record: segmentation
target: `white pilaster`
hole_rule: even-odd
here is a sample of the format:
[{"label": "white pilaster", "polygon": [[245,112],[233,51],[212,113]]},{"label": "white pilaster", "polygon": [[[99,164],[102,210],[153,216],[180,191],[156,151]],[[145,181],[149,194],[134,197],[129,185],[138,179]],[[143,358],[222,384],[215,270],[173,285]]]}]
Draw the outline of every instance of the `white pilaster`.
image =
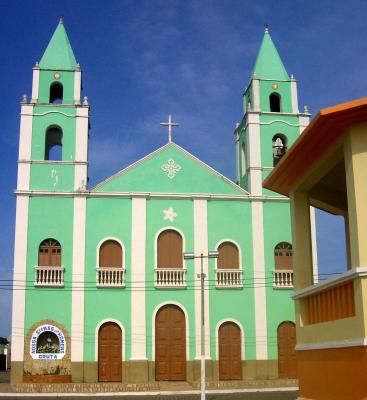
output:
[{"label": "white pilaster", "polygon": [[32,89],[32,94],[31,103],[35,103],[38,101],[39,93],[39,86],[40,68],[38,67],[34,67],[33,70]]},{"label": "white pilaster", "polygon": [[12,318],[12,361],[23,361],[24,357],[24,331],[26,284],[27,249],[28,227],[28,219],[29,197],[17,195],[16,204],[15,240],[14,249],[14,262],[13,285],[16,286],[16,290],[13,290],[13,300],[12,304],[13,309]]},{"label": "white pilaster", "polygon": [[299,133],[301,134],[306,127],[308,126],[309,122],[309,116],[305,115],[303,115],[299,117]]},{"label": "white pilaster", "polygon": [[261,149],[260,126],[260,118],[258,113],[254,113],[250,112],[247,116],[248,126],[247,132],[248,154],[249,183],[249,192],[253,195],[262,195],[262,182],[261,159]]},{"label": "white pilaster", "polygon": [[260,84],[258,79],[253,79],[252,82],[252,95],[253,101],[252,110],[258,112],[260,112]]},{"label": "white pilaster", "polygon": [[314,284],[318,283],[319,279],[318,278],[318,263],[317,248],[317,244],[316,223],[316,214],[315,209],[314,207],[310,207],[310,216],[311,238],[312,254],[313,274],[313,282]]},{"label": "white pilaster", "polygon": [[291,78],[291,84],[290,82],[291,88],[291,94],[292,112],[295,113],[299,113],[298,104],[298,99],[297,84],[296,80],[293,78]]},{"label": "white pilaster", "polygon": [[72,278],[72,301],[71,336],[71,362],[83,362],[84,346],[84,291],[80,289],[84,287],[85,259],[85,237],[86,215],[86,197],[75,197],[74,202],[73,240],[73,255]]},{"label": "white pilaster", "polygon": [[[207,206],[207,200],[201,199],[194,199],[194,252],[197,257],[201,254],[208,256],[208,241]],[[201,258],[195,258],[195,326],[196,348],[196,358],[200,358],[201,352],[201,303],[200,280],[197,276],[201,273]],[[210,313],[208,282],[209,273],[208,268],[208,259],[203,257],[203,271],[206,276],[205,281],[205,285],[204,300],[205,304],[204,308],[205,312],[205,358],[210,358]]]},{"label": "white pilaster", "polygon": [[260,201],[252,201],[252,228],[253,246],[254,280],[255,314],[256,347],[256,359],[261,360],[266,360],[268,355],[267,348],[267,324],[266,301],[266,290],[264,282],[266,282],[265,269],[264,244],[263,208],[263,203]]},{"label": "white pilaster", "polygon": [[80,104],[81,102],[81,72],[80,68],[76,70],[74,76],[74,103],[76,104]]},{"label": "white pilaster", "polygon": [[146,360],[146,296],[145,292],[146,266],[146,199],[139,197],[132,197],[132,220],[131,243],[131,360]]},{"label": "white pilaster", "polygon": [[[32,133],[33,115],[33,106],[26,104],[22,104],[21,109],[20,128],[19,147],[18,160],[19,158],[18,169],[17,190],[29,190],[30,175],[30,171],[31,147]],[[26,160],[26,163],[21,162]]]},{"label": "white pilaster", "polygon": [[[76,132],[75,157],[75,161],[88,162],[88,146],[89,124],[89,107],[77,107],[76,112]],[[74,189],[76,190],[85,187],[87,184],[87,165],[83,164],[75,164]]]},{"label": "white pilaster", "polygon": [[240,155],[239,138],[239,133],[237,128],[235,131],[235,154],[236,166],[236,170],[237,182],[240,182],[240,174],[239,159]]}]

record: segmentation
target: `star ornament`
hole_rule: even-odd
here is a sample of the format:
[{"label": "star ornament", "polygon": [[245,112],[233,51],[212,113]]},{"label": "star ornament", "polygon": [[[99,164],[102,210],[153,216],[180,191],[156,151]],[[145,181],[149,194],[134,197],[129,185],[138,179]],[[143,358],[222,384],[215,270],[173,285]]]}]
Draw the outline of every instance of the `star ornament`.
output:
[{"label": "star ornament", "polygon": [[171,207],[166,210],[163,210],[164,216],[164,220],[169,220],[171,222],[175,221],[174,220],[178,215],[173,209],[172,207]]}]

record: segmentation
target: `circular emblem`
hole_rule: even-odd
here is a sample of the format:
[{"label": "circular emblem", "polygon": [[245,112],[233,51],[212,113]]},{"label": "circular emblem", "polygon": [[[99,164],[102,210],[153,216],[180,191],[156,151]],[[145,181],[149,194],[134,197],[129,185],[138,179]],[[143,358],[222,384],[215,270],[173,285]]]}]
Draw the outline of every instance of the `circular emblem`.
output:
[{"label": "circular emblem", "polygon": [[61,74],[59,72],[55,72],[54,74],[54,78],[56,79],[60,79],[61,78]]},{"label": "circular emblem", "polygon": [[274,83],[272,85],[272,89],[274,90],[278,89],[278,84]]},{"label": "circular emblem", "polygon": [[45,360],[61,359],[64,357],[66,350],[66,342],[65,337],[63,333],[60,329],[53,325],[47,324],[39,326],[35,329],[31,337],[30,346],[30,354],[33,359],[47,359]]}]

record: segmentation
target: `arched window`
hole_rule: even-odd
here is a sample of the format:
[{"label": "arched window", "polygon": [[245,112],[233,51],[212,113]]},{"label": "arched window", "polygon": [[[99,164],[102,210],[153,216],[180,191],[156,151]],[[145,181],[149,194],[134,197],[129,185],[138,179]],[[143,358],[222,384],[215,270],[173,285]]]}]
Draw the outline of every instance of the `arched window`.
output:
[{"label": "arched window", "polygon": [[157,268],[183,268],[183,241],[181,236],[178,232],[174,230],[169,229],[160,233],[158,237],[157,248]]},{"label": "arched window", "polygon": [[56,334],[52,332],[47,331],[40,334],[37,339],[36,346],[36,352],[39,353],[60,353],[60,345],[59,340]]},{"label": "arched window", "polygon": [[99,268],[123,268],[123,253],[121,245],[117,241],[113,240],[107,240],[100,246],[99,253]]},{"label": "arched window", "polygon": [[57,126],[52,126],[47,129],[46,133],[45,144],[45,160],[62,161],[62,140],[63,134],[61,128]]},{"label": "arched window", "polygon": [[218,248],[219,254],[217,261],[217,265],[218,269],[238,269],[239,267],[239,253],[238,249],[236,245],[230,242],[222,242]]},{"label": "arched window", "polygon": [[274,167],[283,156],[286,153],[287,149],[287,139],[285,135],[281,134],[277,134],[273,137],[272,142],[273,162]]},{"label": "arched window", "polygon": [[39,247],[38,266],[50,266],[61,267],[61,261],[62,251],[60,243],[57,240],[50,238],[43,240]]},{"label": "arched window", "polygon": [[290,243],[286,242],[281,242],[276,245],[274,249],[275,265],[275,269],[292,269],[293,267],[292,246]]},{"label": "arched window", "polygon": [[51,84],[50,89],[49,103],[57,104],[61,104],[63,101],[63,87],[61,83],[59,82],[55,82]]},{"label": "arched window", "polygon": [[244,143],[242,143],[241,154],[241,173],[243,177],[246,173],[246,148]]},{"label": "arched window", "polygon": [[270,110],[272,112],[281,112],[281,96],[277,93],[273,93],[269,96]]}]

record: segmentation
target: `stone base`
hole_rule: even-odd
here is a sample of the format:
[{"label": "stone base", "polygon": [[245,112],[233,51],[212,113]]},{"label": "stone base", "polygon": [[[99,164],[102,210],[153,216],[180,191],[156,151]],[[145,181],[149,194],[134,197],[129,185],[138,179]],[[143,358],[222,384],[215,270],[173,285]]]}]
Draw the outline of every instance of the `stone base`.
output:
[{"label": "stone base", "polygon": [[12,385],[17,384],[23,382],[24,368],[24,363],[22,362],[11,361],[11,369],[10,380]]},{"label": "stone base", "polygon": [[28,383],[69,383],[73,380],[72,379],[71,375],[24,375],[23,378],[23,382]]}]

